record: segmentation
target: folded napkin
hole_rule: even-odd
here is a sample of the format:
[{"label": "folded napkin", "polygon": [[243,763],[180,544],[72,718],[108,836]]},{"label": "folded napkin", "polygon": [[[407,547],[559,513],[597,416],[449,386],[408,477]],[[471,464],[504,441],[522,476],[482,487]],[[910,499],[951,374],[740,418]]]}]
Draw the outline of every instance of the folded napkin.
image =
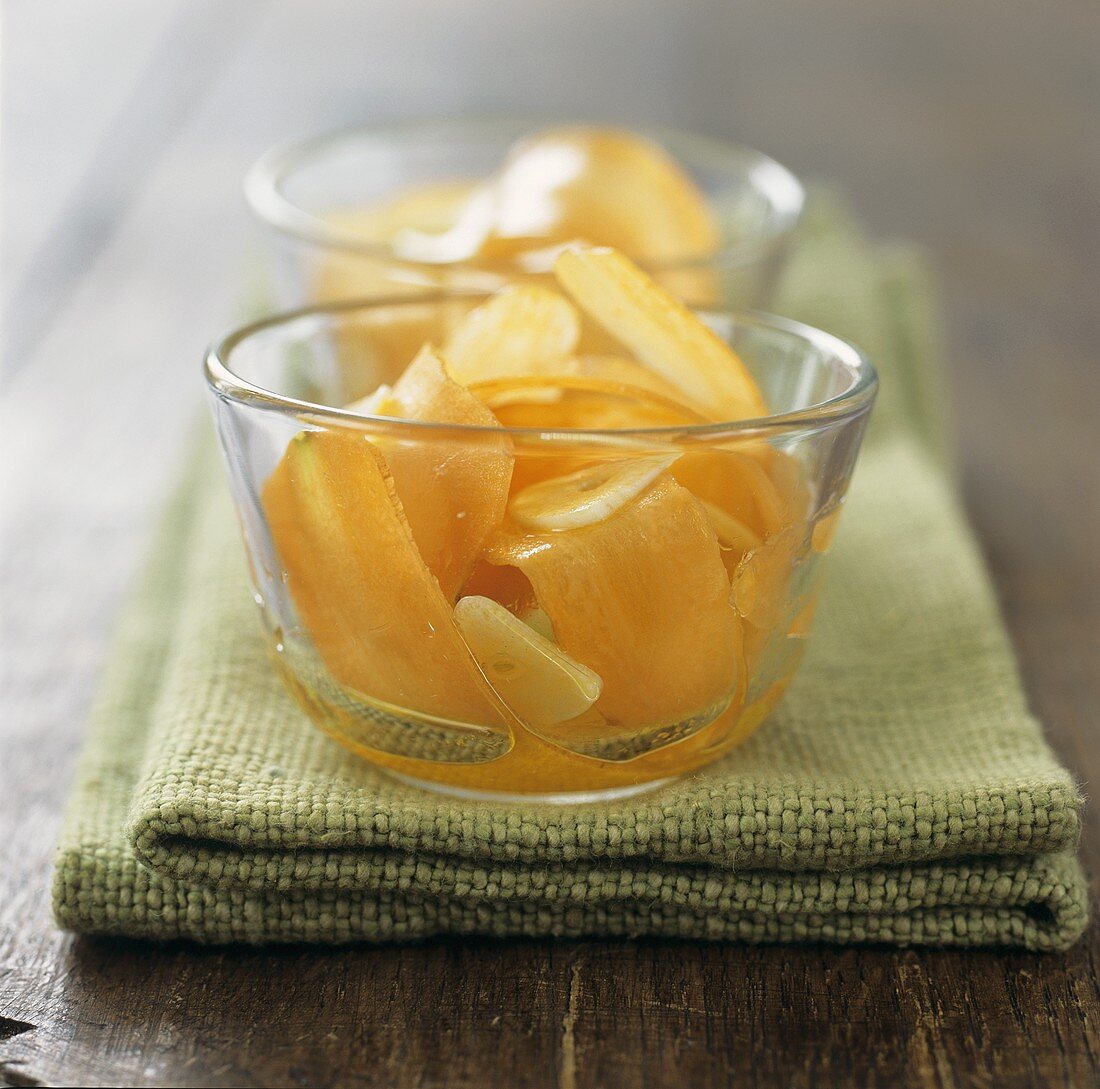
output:
[{"label": "folded napkin", "polygon": [[208,450],[197,455],[162,524],[143,581],[122,621],[62,834],[55,875],[55,913],[60,926],[83,932],[220,942],[403,940],[438,934],[549,935],[655,935],[714,939],[1015,945],[1043,951],[1066,948],[1086,926],[1086,886],[1074,855],[1080,797],[1029,715],[985,572],[953,490],[944,449],[933,331],[923,279],[908,254],[871,249],[835,209],[818,205],[784,277],[777,309],[853,339],[868,351],[883,373],[883,394],[841,525],[806,663],[779,710],[757,735],[714,767],[650,794],[609,804],[556,806],[461,801],[417,791],[383,777],[311,726],[277,683],[266,656],[220,471]]}]

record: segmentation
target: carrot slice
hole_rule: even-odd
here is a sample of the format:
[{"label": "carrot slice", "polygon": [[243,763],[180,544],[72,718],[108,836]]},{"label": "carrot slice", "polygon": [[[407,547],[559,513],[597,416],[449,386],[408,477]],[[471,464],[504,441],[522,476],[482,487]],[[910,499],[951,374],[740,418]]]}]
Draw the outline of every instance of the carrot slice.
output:
[{"label": "carrot slice", "polygon": [[719,231],[707,201],[684,170],[657,144],[631,133],[613,129],[569,127],[544,131],[516,145],[494,184],[496,201],[493,233],[499,237],[555,239],[590,238],[630,253],[637,260],[659,262],[709,255],[718,245]]},{"label": "carrot slice", "polygon": [[380,443],[420,554],[448,599],[453,601],[472,570],[483,543],[504,517],[513,463],[512,445],[493,415],[478,398],[450,378],[441,358],[426,345],[394,386],[388,400],[396,403],[405,419],[497,429],[499,434],[481,432],[462,436],[427,433],[385,437]]},{"label": "carrot slice", "polygon": [[381,452],[355,432],[305,431],[295,437],[263,489],[262,500],[272,538],[285,570],[288,588],[301,621],[325,665],[338,682],[376,701],[458,722],[504,729],[504,719],[454,625],[452,608],[420,556]]},{"label": "carrot slice", "polygon": [[577,304],[645,364],[716,418],[732,420],[765,416],[768,408],[756,383],[735,353],[682,303],[616,250],[580,246],[563,251],[555,263],[555,276]]},{"label": "carrot slice", "polygon": [[709,447],[685,453],[673,467],[672,472],[676,480],[700,499],[727,513],[762,539],[779,530],[788,519],[787,502],[760,461],[771,456],[766,447],[739,444],[727,448]]},{"label": "carrot slice", "polygon": [[603,689],[595,708],[616,730],[671,726],[697,719],[699,726],[733,696],[739,680],[740,626],[729,600],[729,582],[714,532],[701,505],[665,473],[608,519],[573,530],[529,535],[511,524],[489,541],[485,556],[492,563],[517,567],[527,576],[563,650],[603,678]]},{"label": "carrot slice", "polygon": [[678,426],[705,422],[703,418],[678,400],[664,396],[641,386],[630,385],[617,380],[571,374],[552,376],[515,377],[473,382],[469,389],[491,409],[503,425],[510,427],[524,427],[547,431],[586,429],[599,430],[620,430]]},{"label": "carrot slice", "polygon": [[797,573],[800,564],[806,563],[805,554],[808,550],[808,532],[805,524],[794,523],[770,538],[758,548],[746,555],[732,576],[730,602],[744,621],[744,653],[750,671],[757,663],[770,645],[787,634],[795,618],[791,612],[798,608]]},{"label": "carrot slice", "polygon": [[807,530],[801,525],[793,525],[774,536],[748,554],[734,575],[731,586],[731,602],[742,617],[757,628],[764,630],[774,628],[779,622],[789,604],[787,589],[792,570],[804,545]]},{"label": "carrot slice", "polygon": [[753,530],[723,508],[701,498],[699,501],[706,511],[712,527],[715,531],[722,551],[722,559],[732,580],[745,557],[761,546],[761,539]]}]

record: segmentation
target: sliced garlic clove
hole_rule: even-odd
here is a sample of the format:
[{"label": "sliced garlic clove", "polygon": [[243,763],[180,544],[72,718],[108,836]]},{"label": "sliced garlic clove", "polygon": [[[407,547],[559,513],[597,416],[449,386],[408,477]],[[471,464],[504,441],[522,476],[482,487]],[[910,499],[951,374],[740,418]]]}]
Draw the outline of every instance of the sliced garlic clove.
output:
[{"label": "sliced garlic clove", "polygon": [[381,416],[398,418],[402,416],[402,407],[392,388],[386,384],[382,384],[373,393],[349,403],[344,406],[344,410],[366,416]]},{"label": "sliced garlic clove", "polygon": [[641,457],[607,462],[566,475],[531,485],[515,495],[508,507],[509,514],[523,526],[538,531],[572,530],[603,521],[644,491],[677,460],[678,454]]},{"label": "sliced garlic clove", "polygon": [[560,374],[566,370],[580,336],[580,318],[572,304],[558,292],[532,284],[521,284],[505,288],[471,312],[450,335],[442,351],[452,377],[462,384],[518,376]]},{"label": "sliced garlic clove", "polygon": [[521,617],[522,622],[549,641],[556,642],[551,620],[546,612],[540,608],[535,608]]},{"label": "sliced garlic clove", "polygon": [[598,699],[602,690],[602,679],[492,599],[478,596],[462,597],[455,605],[454,618],[460,632],[483,673],[498,695],[520,719],[535,726],[565,722],[587,711]]},{"label": "sliced garlic clove", "polygon": [[645,364],[714,417],[729,420],[767,416],[767,407],[759,388],[737,355],[687,307],[616,250],[579,246],[564,250],[553,266],[557,279],[578,305]]}]

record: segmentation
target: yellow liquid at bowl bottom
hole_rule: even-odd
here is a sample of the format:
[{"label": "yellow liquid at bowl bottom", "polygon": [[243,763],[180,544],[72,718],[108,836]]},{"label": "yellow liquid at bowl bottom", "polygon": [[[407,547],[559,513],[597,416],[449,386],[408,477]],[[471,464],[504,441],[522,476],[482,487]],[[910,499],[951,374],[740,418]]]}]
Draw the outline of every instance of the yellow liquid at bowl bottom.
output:
[{"label": "yellow liquid at bowl bottom", "polygon": [[626,760],[610,760],[578,753],[549,742],[518,724],[513,726],[511,744],[501,735],[483,734],[499,745],[502,754],[473,762],[403,756],[361,743],[356,735],[363,731],[354,716],[304,683],[300,671],[292,670],[280,655],[272,655],[290,692],[317,726],[359,756],[402,779],[437,791],[479,797],[527,797],[533,800],[593,800],[633,793],[683,776],[712,763],[750,737],[773,710],[795,674],[801,654],[801,639],[798,651],[787,660],[783,674],[745,706],[736,701],[712,721],[687,737]]}]

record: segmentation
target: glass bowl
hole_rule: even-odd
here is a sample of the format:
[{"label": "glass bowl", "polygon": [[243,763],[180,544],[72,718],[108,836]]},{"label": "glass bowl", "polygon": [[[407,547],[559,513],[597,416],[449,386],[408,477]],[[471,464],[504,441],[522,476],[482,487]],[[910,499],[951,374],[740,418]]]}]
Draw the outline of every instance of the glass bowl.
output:
[{"label": "glass bowl", "polygon": [[[287,687],[318,726],[376,765],[420,785],[460,795],[570,800],[609,798],[653,786],[708,764],[748,737],[767,716],[796,672],[809,634],[823,556],[831,540],[877,386],[873,368],[857,349],[823,332],[782,318],[726,312],[701,315],[750,369],[775,414],[757,420],[596,429],[571,429],[565,404],[556,423],[522,427],[524,404],[503,402],[498,410],[513,426],[443,425],[337,409],[393,380],[411,357],[389,338],[411,310],[435,343],[483,296],[451,296],[330,304],[280,314],[232,332],[210,349],[205,368],[215,421],[272,658]],[[575,530],[532,532],[485,505],[486,488],[512,495],[546,481],[614,481],[619,504],[611,515]]]},{"label": "glass bowl", "polygon": [[[459,192],[498,169],[516,140],[548,126],[536,120],[422,120],[386,126],[353,128],[280,147],[265,154],[248,173],[244,186],[247,202],[266,230],[278,303],[287,307],[426,290],[493,291],[507,280],[544,275],[537,258],[518,267],[472,261],[448,262],[412,260],[389,242],[371,239],[361,221],[354,230],[347,227],[347,216],[422,187],[435,187],[423,213],[428,221]],[[637,131],[669,152],[709,201],[720,228],[721,241],[715,253],[686,255],[646,269],[693,306],[717,309],[766,308],[804,202],[804,188],[789,170],[750,147],[666,128]]]}]

